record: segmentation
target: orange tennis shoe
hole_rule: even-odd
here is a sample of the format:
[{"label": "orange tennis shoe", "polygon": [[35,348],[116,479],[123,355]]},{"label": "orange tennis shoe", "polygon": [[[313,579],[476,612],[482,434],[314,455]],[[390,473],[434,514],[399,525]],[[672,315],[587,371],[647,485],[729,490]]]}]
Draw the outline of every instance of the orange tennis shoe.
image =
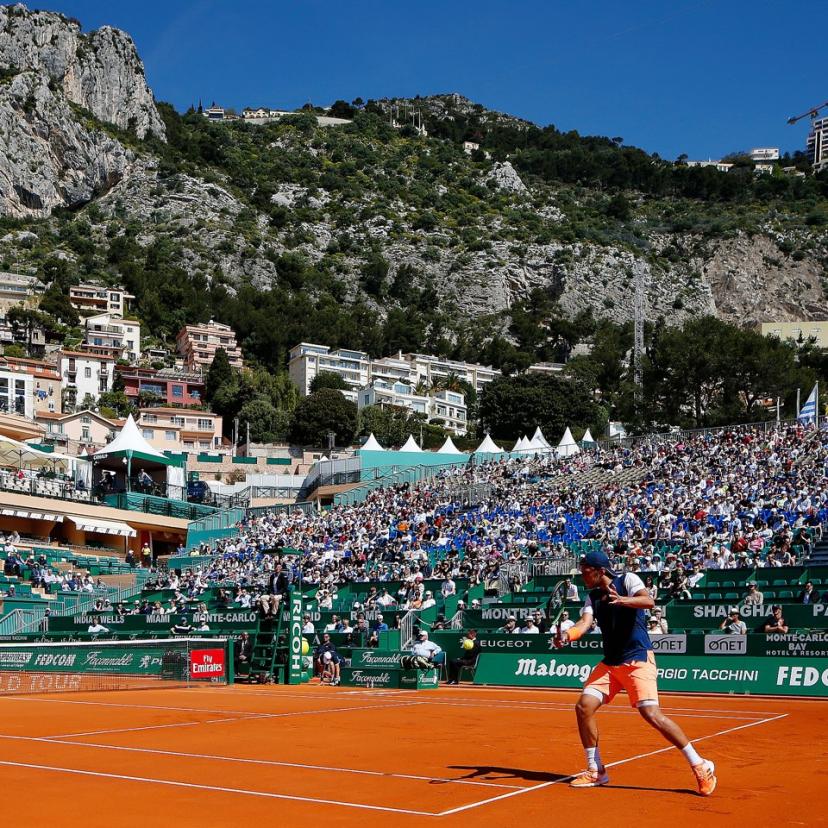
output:
[{"label": "orange tennis shoe", "polygon": [[714,791],[717,785],[717,778],[715,775],[715,766],[713,762],[708,760],[704,760],[698,765],[693,766],[692,768],[698,784],[698,791],[701,796],[710,796]]},{"label": "orange tennis shoe", "polygon": [[595,787],[608,784],[609,778],[606,769],[596,770],[598,769],[587,769],[571,780],[570,786],[576,788],[586,788]]}]

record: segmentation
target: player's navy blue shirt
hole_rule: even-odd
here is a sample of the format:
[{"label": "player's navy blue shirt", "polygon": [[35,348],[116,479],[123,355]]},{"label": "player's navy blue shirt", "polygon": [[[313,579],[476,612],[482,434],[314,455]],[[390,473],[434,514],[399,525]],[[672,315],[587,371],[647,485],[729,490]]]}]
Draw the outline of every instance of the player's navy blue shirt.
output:
[{"label": "player's navy blue shirt", "polygon": [[[634,661],[646,661],[652,646],[647,630],[646,617],[644,610],[609,604],[609,595],[599,588],[590,591],[584,611],[589,612],[590,607],[602,634],[603,643],[604,663],[614,666]],[[644,587],[638,576],[621,575],[613,578],[612,584],[620,596],[627,596]],[[638,583],[632,591],[628,592],[625,582],[626,578],[635,579]]]}]

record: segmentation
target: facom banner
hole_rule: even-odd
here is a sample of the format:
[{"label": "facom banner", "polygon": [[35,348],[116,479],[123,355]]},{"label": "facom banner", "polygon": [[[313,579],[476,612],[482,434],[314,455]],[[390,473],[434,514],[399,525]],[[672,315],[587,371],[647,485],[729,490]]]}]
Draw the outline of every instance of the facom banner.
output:
[{"label": "facom banner", "polygon": [[[657,656],[660,690],[684,692],[811,696],[828,697],[828,659],[729,657],[719,655],[710,657]],[[600,659],[593,655],[577,654],[561,650],[551,654],[482,653],[474,678],[474,684],[494,684],[510,686],[565,688],[579,688]]]}]

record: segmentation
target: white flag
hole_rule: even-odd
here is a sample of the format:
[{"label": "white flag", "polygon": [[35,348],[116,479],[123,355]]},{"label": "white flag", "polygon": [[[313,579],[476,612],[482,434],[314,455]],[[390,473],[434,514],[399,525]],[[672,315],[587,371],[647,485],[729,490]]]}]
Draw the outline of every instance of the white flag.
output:
[{"label": "white flag", "polygon": [[815,384],[815,386],[799,412],[798,417],[799,422],[808,423],[815,422],[817,414],[817,396],[818,384]]}]

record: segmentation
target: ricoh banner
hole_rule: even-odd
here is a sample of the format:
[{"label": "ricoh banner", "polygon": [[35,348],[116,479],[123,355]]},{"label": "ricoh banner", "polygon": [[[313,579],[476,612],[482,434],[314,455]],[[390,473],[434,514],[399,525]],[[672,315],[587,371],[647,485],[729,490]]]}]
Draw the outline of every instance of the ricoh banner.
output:
[{"label": "ricoh banner", "polygon": [[[657,660],[660,689],[665,691],[711,693],[785,695],[828,697],[828,659],[811,659],[738,656],[732,657],[718,654],[714,656],[698,656],[658,655]],[[488,652],[481,655],[473,683],[529,687],[580,688],[601,656],[563,650],[548,654]]]}]

